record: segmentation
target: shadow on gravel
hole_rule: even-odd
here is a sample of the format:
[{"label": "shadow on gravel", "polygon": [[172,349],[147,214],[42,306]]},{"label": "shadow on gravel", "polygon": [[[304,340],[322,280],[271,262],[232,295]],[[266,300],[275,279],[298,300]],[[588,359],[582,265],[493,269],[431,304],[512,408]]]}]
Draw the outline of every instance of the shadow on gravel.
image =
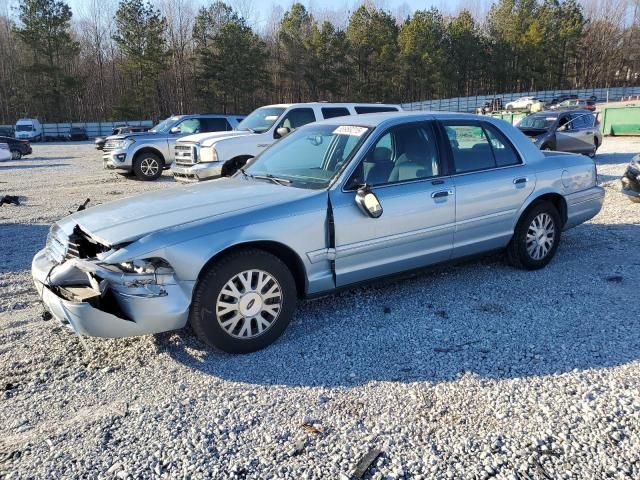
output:
[{"label": "shadow on gravel", "polygon": [[[25,169],[46,168],[54,168],[58,167],[69,166],[69,163],[56,163],[52,164],[48,164],[34,165],[0,165],[0,170],[16,170]],[[50,159],[45,159],[48,160]]]},{"label": "shadow on gravel", "polygon": [[16,272],[25,270],[30,271],[31,262],[33,257],[38,251],[44,247],[49,229],[49,225],[39,224],[14,224],[10,223],[0,225],[0,272],[12,271]]},{"label": "shadow on gravel", "polygon": [[467,372],[487,378],[509,378],[559,374],[575,370],[610,367],[640,359],[640,318],[631,304],[640,283],[640,257],[631,253],[640,235],[640,225],[585,224],[565,233],[557,256],[546,269],[530,272],[513,269],[498,255],[454,265],[438,267],[402,280],[384,282],[300,304],[298,313],[282,338],[268,348],[252,354],[235,356],[209,350],[187,330],[155,337],[157,349],[192,369],[229,380],[251,384],[303,386],[357,386],[371,381],[408,382],[436,382],[452,380]]},{"label": "shadow on gravel", "polygon": [[631,160],[638,153],[633,153],[598,153],[595,158],[595,163],[598,165],[623,164],[628,164]]}]

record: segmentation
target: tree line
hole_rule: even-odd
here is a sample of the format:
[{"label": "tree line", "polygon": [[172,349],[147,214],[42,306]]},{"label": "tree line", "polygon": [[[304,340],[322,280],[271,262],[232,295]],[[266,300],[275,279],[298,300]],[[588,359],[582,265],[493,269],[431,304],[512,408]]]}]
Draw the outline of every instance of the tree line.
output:
[{"label": "tree line", "polygon": [[18,0],[16,8],[0,14],[0,123],[11,123],[21,116],[37,117],[44,121],[85,121],[131,119],[158,119],[174,113],[205,112],[245,113],[267,103],[317,101],[408,102],[448,97],[482,95],[502,92],[640,85],[640,0],[496,0],[483,16],[465,9],[448,15],[434,8],[396,16],[368,0],[350,13],[346,22],[336,22],[295,2],[286,13],[275,9],[267,25],[259,31],[240,12],[222,1],[214,1],[194,11],[189,0],[120,0],[112,14],[107,11],[104,0],[87,0],[85,13],[78,19],[64,0]]}]

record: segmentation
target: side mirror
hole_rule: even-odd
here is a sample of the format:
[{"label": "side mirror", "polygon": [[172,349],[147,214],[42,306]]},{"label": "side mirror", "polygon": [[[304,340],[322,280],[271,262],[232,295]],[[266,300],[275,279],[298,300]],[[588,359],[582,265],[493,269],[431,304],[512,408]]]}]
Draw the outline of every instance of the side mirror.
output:
[{"label": "side mirror", "polygon": [[377,196],[365,185],[357,191],[355,199],[358,206],[365,214],[372,218],[379,218],[383,212],[382,206]]},{"label": "side mirror", "polygon": [[178,134],[181,133],[181,128],[177,126],[176,127],[172,127],[170,130],[170,133],[174,134]]},{"label": "side mirror", "polygon": [[287,127],[280,127],[276,129],[276,134],[275,138],[281,138],[285,136],[290,133],[291,130]]}]

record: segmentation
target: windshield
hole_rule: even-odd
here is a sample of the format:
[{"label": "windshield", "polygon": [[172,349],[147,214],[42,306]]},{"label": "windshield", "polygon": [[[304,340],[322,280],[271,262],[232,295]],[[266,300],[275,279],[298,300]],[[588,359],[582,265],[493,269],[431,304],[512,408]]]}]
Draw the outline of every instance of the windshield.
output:
[{"label": "windshield", "polygon": [[263,107],[255,110],[244,119],[237,127],[238,130],[249,130],[258,133],[262,133],[268,130],[275,122],[281,114],[285,111],[285,107]]},{"label": "windshield", "polygon": [[266,150],[254,160],[246,170],[248,174],[256,177],[265,176],[271,176],[290,181],[293,186],[299,186],[305,188],[322,188],[327,186],[345,164],[358,149],[372,129],[365,127],[357,126],[317,125],[313,124],[301,128],[290,134]]},{"label": "windshield", "polygon": [[151,132],[164,133],[169,133],[172,127],[176,125],[179,121],[181,117],[171,117],[164,120],[150,130]]},{"label": "windshield", "polygon": [[522,128],[526,128],[541,129],[547,130],[554,124],[558,117],[533,116],[529,116],[522,119],[518,127]]},{"label": "windshield", "polygon": [[33,126],[29,124],[24,124],[22,125],[16,125],[16,131],[31,131],[33,130]]}]

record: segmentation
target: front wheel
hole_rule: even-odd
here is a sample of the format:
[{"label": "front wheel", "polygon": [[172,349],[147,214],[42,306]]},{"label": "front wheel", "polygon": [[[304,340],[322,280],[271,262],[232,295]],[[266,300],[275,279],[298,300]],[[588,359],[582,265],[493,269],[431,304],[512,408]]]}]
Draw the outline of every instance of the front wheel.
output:
[{"label": "front wheel", "polygon": [[277,257],[265,251],[254,249],[248,249],[229,254],[218,260],[204,273],[195,290],[191,307],[189,321],[196,334],[209,345],[230,353],[249,353],[265,347],[275,341],[283,332],[290,322],[296,307],[297,299],[296,285],[293,276],[287,266]]},{"label": "front wheel", "polygon": [[160,177],[162,173],[163,162],[158,155],[151,153],[142,153],[134,160],[133,167],[133,172],[138,179],[146,181],[153,181]]},{"label": "front wheel", "polygon": [[18,150],[11,150],[12,160],[18,160],[22,158],[22,153]]},{"label": "front wheel", "polygon": [[555,255],[560,241],[562,224],[558,213],[553,204],[545,201],[533,205],[520,219],[515,229],[514,234],[507,248],[507,258],[512,265],[518,268],[529,270],[539,269],[545,267]]}]

